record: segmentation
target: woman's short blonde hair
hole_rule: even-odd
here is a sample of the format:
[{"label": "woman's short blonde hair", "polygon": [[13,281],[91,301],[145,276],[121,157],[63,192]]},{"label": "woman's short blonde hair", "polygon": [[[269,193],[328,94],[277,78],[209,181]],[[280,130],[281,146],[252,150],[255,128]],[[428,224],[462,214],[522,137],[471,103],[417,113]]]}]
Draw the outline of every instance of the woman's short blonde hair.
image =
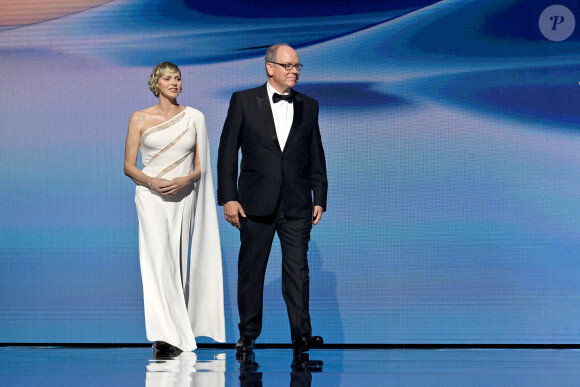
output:
[{"label": "woman's short blonde hair", "polygon": [[149,88],[157,98],[159,95],[159,91],[157,86],[158,80],[162,77],[167,74],[172,74],[177,73],[181,74],[180,70],[178,66],[168,61],[164,61],[156,65],[153,69],[149,78],[148,83]]}]

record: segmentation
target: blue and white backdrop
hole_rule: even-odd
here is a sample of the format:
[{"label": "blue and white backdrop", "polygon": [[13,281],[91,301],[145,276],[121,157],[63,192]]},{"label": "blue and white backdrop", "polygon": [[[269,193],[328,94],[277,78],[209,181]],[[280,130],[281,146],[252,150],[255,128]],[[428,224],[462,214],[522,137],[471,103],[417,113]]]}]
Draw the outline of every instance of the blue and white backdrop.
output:
[{"label": "blue and white backdrop", "polygon": [[[311,303],[314,331],[331,343],[580,343],[580,74],[580,2],[568,0],[448,0],[268,1],[264,0],[200,1],[186,0],[48,1],[1,2],[0,9],[0,67],[2,72],[0,122],[0,343],[145,343],[133,181],[123,175],[124,142],[130,113],[156,103],[146,84],[152,66],[165,59],[181,66],[185,86],[179,102],[200,109],[206,116],[215,171],[218,143],[231,92],[266,82],[262,56],[266,47],[281,40],[297,47],[304,68],[297,89],[320,100],[320,123],[327,156],[330,187],[327,213],[313,232],[311,246]],[[281,293],[279,245],[277,239],[267,274],[264,332],[260,342],[289,342],[289,328]],[[223,220],[220,211],[228,342],[237,340],[236,271],[239,234]]]}]

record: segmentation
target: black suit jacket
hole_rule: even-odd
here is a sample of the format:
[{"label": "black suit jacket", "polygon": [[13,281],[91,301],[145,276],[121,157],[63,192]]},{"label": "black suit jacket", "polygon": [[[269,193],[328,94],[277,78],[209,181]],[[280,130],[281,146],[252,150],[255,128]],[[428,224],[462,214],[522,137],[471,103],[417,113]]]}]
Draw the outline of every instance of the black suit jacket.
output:
[{"label": "black suit jacket", "polygon": [[[325,158],[318,123],[318,104],[316,100],[295,91],[293,121],[284,151],[280,147],[277,136],[272,112],[268,98],[266,84],[257,88],[236,92],[232,95],[228,112],[221,135],[218,156],[218,202],[221,206],[229,201],[239,201],[247,215],[268,216],[273,214],[279,197],[281,197],[284,213],[288,217],[299,218],[312,216],[312,205],[318,205],[326,209],[327,190],[328,188]],[[240,147],[242,154],[239,177],[238,181],[238,155]]]}]

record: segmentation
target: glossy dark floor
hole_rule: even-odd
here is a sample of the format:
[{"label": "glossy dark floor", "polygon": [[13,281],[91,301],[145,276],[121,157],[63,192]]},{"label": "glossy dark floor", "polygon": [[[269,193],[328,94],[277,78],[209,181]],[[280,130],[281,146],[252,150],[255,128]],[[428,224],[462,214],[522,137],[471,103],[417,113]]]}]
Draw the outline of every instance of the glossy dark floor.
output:
[{"label": "glossy dark floor", "polygon": [[290,349],[256,349],[252,355],[236,359],[235,351],[228,349],[199,349],[193,353],[184,353],[175,358],[154,359],[150,348],[93,348],[0,346],[0,386],[232,386],[491,386],[580,386],[580,350],[571,349],[323,349],[310,351],[309,356],[295,357]]}]

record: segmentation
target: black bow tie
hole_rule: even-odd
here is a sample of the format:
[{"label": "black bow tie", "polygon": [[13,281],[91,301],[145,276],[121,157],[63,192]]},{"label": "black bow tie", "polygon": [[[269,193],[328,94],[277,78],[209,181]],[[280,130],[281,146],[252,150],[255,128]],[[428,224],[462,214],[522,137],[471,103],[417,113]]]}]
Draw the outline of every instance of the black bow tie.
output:
[{"label": "black bow tie", "polygon": [[276,103],[280,101],[281,100],[285,100],[290,103],[292,103],[294,97],[292,93],[283,95],[277,94],[279,93],[274,93],[272,97],[273,102]]}]

